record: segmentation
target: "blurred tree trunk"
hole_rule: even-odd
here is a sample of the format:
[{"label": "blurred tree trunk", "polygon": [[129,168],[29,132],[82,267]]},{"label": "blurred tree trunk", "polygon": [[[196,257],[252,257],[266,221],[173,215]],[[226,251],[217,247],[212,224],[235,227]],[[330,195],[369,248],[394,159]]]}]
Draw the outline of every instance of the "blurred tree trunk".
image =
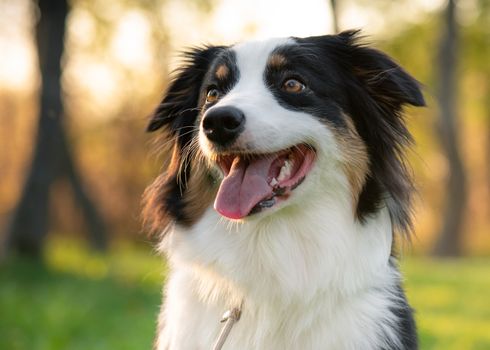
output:
[{"label": "blurred tree trunk", "polygon": [[7,236],[7,250],[14,251],[20,254],[36,257],[40,257],[49,226],[49,203],[50,191],[55,180],[61,176],[66,176],[70,182],[74,191],[75,197],[83,212],[88,225],[91,241],[95,247],[102,249],[106,247],[106,235],[104,223],[84,190],[72,159],[63,124],[63,108],[61,98],[61,61],[64,44],[65,23],[68,7],[66,0],[39,0],[40,18],[36,28],[38,52],[42,83],[40,94],[40,109],[35,147],[31,167],[25,183],[21,197],[12,219]]},{"label": "blurred tree trunk", "polygon": [[339,32],[340,30],[338,18],[339,13],[338,11],[337,0],[330,0],[330,5],[332,13],[332,18],[334,34],[340,33]]},{"label": "blurred tree trunk", "polygon": [[449,177],[447,187],[446,206],[443,218],[443,226],[433,251],[436,256],[459,256],[462,252],[462,227],[467,199],[467,193],[464,168],[460,154],[456,123],[457,106],[456,102],[457,94],[456,60],[458,49],[458,27],[455,14],[455,0],[448,0],[444,15],[445,28],[441,40],[438,65],[439,71],[438,99],[440,107],[438,129],[443,149],[447,157],[449,169]]}]

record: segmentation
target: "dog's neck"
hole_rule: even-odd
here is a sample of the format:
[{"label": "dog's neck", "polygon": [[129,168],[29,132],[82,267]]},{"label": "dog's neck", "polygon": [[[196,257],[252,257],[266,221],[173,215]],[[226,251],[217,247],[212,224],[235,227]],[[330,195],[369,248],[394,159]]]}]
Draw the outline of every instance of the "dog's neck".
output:
[{"label": "dog's neck", "polygon": [[271,216],[238,223],[225,220],[210,207],[200,221],[190,229],[175,227],[173,231],[165,240],[162,246],[169,256],[171,264],[192,274],[198,288],[199,298],[211,302],[226,298],[228,307],[232,307],[244,299],[276,304],[289,305],[296,302],[307,303],[320,294],[327,293],[334,301],[337,296],[348,297],[367,289],[394,283],[394,277],[389,264],[392,242],[392,225],[387,209],[383,208],[376,214],[361,223],[354,219],[349,204],[334,198],[329,201],[324,198],[320,201],[313,198],[306,202],[285,208]]}]

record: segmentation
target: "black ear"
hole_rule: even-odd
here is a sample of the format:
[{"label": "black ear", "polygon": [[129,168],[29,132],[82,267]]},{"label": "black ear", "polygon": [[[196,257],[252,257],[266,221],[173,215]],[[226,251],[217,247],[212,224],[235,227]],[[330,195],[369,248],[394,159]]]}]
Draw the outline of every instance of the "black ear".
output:
[{"label": "black ear", "polygon": [[393,108],[398,109],[405,104],[410,104],[416,106],[425,106],[425,101],[421,91],[420,84],[388,56],[378,50],[367,47],[359,42],[359,31],[350,30],[341,33],[337,36],[344,42],[345,54],[353,73],[364,86],[373,98],[380,103]]},{"label": "black ear", "polygon": [[181,68],[177,70],[175,78],[171,82],[165,96],[153,115],[147,128],[150,132],[163,128],[171,135],[165,135],[174,139],[172,155],[166,171],[156,179],[154,183],[145,191],[144,202],[144,219],[151,230],[161,232],[171,219],[181,224],[188,224],[195,213],[189,213],[184,199],[188,188],[188,181],[191,177],[191,169],[193,165],[187,157],[190,153],[183,150],[192,141],[194,128],[199,112],[198,105],[203,81],[213,61],[226,47],[209,46],[202,48],[196,48],[184,53],[185,62]]},{"label": "black ear", "polygon": [[193,124],[198,114],[197,108],[198,104],[200,89],[205,75],[208,70],[211,63],[218,53],[225,48],[221,46],[209,46],[202,48],[195,48],[184,53],[185,62],[181,68],[176,71],[177,75],[172,81],[162,101],[154,113],[147,127],[147,131],[151,132],[159,129],[168,125],[170,132],[174,134],[185,126]]},{"label": "black ear", "polygon": [[406,126],[402,109],[404,105],[424,106],[425,102],[421,91],[420,84],[386,54],[362,44],[357,31],[348,31],[332,37],[334,58],[341,69],[342,80],[347,98],[342,107],[352,119],[359,134],[366,144],[369,158],[370,170],[358,200],[357,215],[361,220],[378,210],[383,204],[387,206],[395,227],[403,232],[409,232],[411,228],[411,193],[413,188],[410,171],[405,161],[405,149],[412,144],[412,137]]}]

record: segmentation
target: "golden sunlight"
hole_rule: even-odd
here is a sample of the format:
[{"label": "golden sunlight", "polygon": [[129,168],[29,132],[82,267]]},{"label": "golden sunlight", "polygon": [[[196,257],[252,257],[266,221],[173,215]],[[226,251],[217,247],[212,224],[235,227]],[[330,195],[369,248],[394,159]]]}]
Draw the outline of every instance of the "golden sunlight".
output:
[{"label": "golden sunlight", "polygon": [[301,2],[294,0],[272,0],[268,1],[252,0],[245,2],[238,0],[225,0],[219,4],[213,18],[213,28],[217,36],[228,41],[234,41],[249,38],[256,38],[290,36],[305,36],[332,33],[331,11],[326,0],[312,0]]},{"label": "golden sunlight", "polygon": [[32,37],[31,8],[26,0],[11,2],[6,1],[0,2],[0,12],[2,15],[0,19],[0,87],[7,90],[20,91],[30,91],[37,86],[37,81],[35,73],[35,60],[34,44]]},{"label": "golden sunlight", "polygon": [[35,66],[34,68],[35,56],[33,46],[24,36],[13,42],[8,39],[0,39],[0,52],[2,52],[0,60],[0,85],[7,90],[19,91],[24,90],[32,90],[37,82],[37,79],[33,79],[35,76]]},{"label": "golden sunlight", "polygon": [[149,26],[148,19],[140,11],[134,10],[130,10],[118,21],[111,47],[113,55],[124,65],[133,69],[151,64],[151,45],[149,40],[151,31]]}]

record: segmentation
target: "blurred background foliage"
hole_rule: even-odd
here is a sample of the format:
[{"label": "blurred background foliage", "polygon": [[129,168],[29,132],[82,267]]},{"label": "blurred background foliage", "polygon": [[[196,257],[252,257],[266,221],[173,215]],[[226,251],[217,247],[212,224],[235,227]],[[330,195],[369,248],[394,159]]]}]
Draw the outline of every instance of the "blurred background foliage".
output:
[{"label": "blurred background foliage", "polygon": [[[388,52],[422,83],[429,108],[409,110],[407,119],[417,143],[410,157],[419,191],[416,203],[415,235],[412,244],[404,249],[408,293],[414,305],[421,330],[422,349],[490,349],[490,141],[490,0],[399,0],[307,0],[303,1],[217,0],[72,0],[67,3],[63,0],[0,0],[0,111],[0,239],[3,243],[0,255],[0,349],[130,349],[150,347],[165,268],[163,260],[154,253],[150,239],[143,235],[139,218],[141,193],[161,170],[162,156],[152,137],[144,133],[147,118],[158,103],[169,80],[169,73],[179,65],[178,51],[200,43],[229,44],[247,38],[318,35],[351,28],[362,28],[367,41]],[[64,43],[58,44],[62,59],[49,62],[49,54],[37,48],[50,12],[62,19]],[[70,161],[54,171],[44,190],[44,199],[38,200],[28,181],[37,168],[44,176],[62,147]],[[39,157],[43,119],[56,126],[67,142],[53,145]],[[17,236],[35,237],[35,250],[19,248]],[[37,229],[36,218],[30,211],[39,213],[46,229]],[[456,162],[448,150],[448,139],[460,157]],[[59,108],[44,108],[55,100],[63,101]],[[45,84],[54,78],[61,86],[50,88]],[[62,14],[52,9],[69,5]],[[61,67],[59,79],[51,72]],[[435,256],[458,257],[435,260]],[[454,183],[455,171],[462,176]],[[444,99],[445,86],[450,98]],[[447,139],[444,129],[453,134]],[[451,224],[459,216],[460,224]]]}]

